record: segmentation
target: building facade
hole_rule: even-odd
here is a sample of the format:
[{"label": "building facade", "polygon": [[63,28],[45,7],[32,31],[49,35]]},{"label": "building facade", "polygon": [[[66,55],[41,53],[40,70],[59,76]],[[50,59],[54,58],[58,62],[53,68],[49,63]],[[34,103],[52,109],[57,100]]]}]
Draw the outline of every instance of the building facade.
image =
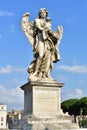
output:
[{"label": "building facade", "polygon": [[0,103],[0,129],[6,129],[7,125],[6,126],[7,116],[7,106],[4,104]]},{"label": "building facade", "polygon": [[19,129],[21,125],[20,126],[21,122],[21,111],[20,110],[16,110],[14,109],[10,112],[8,112],[7,116],[8,128],[11,129]]}]

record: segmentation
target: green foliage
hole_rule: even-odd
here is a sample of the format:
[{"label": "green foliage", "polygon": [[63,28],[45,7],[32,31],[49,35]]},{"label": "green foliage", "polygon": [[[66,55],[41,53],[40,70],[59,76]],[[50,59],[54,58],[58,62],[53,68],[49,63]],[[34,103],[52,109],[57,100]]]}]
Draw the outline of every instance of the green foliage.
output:
[{"label": "green foliage", "polygon": [[79,123],[81,127],[86,128],[87,128],[87,119],[82,119],[84,120],[80,120]]},{"label": "green foliage", "polygon": [[80,108],[82,109],[83,113],[83,115],[87,115],[87,97],[84,97],[80,99]]},{"label": "green foliage", "polygon": [[82,110],[82,114],[85,115],[87,115],[87,97],[84,97],[80,99],[70,99],[65,101],[61,103],[61,108],[63,109],[64,113],[67,112],[71,115],[73,115],[73,113],[76,117],[76,115],[80,115],[81,110]]}]

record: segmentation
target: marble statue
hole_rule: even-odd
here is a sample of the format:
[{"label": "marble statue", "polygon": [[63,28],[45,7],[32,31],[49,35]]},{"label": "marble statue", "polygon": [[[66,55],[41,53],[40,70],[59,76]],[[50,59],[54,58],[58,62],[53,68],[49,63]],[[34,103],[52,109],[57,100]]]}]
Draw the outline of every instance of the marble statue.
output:
[{"label": "marble statue", "polygon": [[22,29],[25,34],[27,37],[29,41],[32,46],[32,49],[34,57],[27,70],[29,74],[29,81],[43,81],[41,80],[48,81],[52,81],[53,79],[50,75],[51,71],[53,67],[53,62],[55,63],[60,60],[60,56],[58,48],[60,42],[62,38],[63,31],[63,27],[62,26],[58,26],[57,31],[52,30],[52,25],[51,20],[48,16],[48,12],[45,8],[41,8],[38,14],[38,16],[34,21],[30,21],[30,14],[28,12],[23,15],[22,18]]}]

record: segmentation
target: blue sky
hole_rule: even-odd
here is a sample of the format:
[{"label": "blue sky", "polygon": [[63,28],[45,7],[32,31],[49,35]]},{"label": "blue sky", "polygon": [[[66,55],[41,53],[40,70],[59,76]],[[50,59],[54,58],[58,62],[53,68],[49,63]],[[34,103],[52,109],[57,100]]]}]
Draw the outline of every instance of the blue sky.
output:
[{"label": "blue sky", "polygon": [[15,1],[9,0],[0,0],[0,102],[3,103],[7,104],[9,110],[14,109],[12,108],[19,109],[23,109],[23,96],[24,98],[23,92],[20,88],[20,86],[26,83],[28,78],[27,68],[33,58],[32,48],[26,37],[22,31],[21,26],[21,20],[22,16],[25,12],[29,12],[31,14],[30,18],[32,22],[37,16],[39,9],[43,7],[47,9],[49,13],[49,17],[53,18],[52,19],[52,26],[53,30],[56,30],[58,25],[62,25],[64,30],[63,37],[59,47],[61,58],[60,62],[55,63],[52,71],[51,76],[59,82],[61,82],[65,83],[65,84],[61,91],[61,97],[62,101],[72,98],[80,98],[86,96],[87,96],[87,57],[86,59],[87,53],[87,13],[87,0],[55,0],[51,1],[45,0],[31,0],[33,1],[28,0],[24,0],[20,1],[16,0]]}]

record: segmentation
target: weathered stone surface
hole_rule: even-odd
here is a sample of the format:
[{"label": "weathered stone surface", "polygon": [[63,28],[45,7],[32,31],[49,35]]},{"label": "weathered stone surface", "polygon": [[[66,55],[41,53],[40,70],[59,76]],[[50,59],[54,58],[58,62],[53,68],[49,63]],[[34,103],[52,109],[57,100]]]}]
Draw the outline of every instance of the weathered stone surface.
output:
[{"label": "weathered stone surface", "polygon": [[23,119],[24,120],[23,125],[24,123],[23,130],[64,130],[66,128],[67,130],[70,129],[70,130],[74,128],[74,129],[79,127],[78,126],[76,123],[72,123],[72,120],[69,118],[66,119],[62,114],[61,107],[60,90],[63,85],[64,85],[63,83],[51,82],[29,82],[22,86],[21,85],[21,89],[24,90],[24,109],[25,115]]},{"label": "weathered stone surface", "polygon": [[52,82],[54,83],[52,83],[48,82],[50,83],[44,82],[32,82],[28,83],[24,85],[21,87],[24,91],[24,111],[26,116],[26,114],[30,115],[34,115],[36,117],[42,117],[40,118],[49,117],[47,118],[53,117],[59,115],[61,115],[61,105],[60,107],[61,102],[60,99],[61,101],[60,96],[60,87],[61,87],[65,84],[61,83]]},{"label": "weathered stone surface", "polygon": [[62,26],[58,26],[57,31],[54,31],[51,27],[51,19],[48,18],[48,11],[44,8],[43,8],[38,12],[38,16],[34,21],[30,21],[30,15],[29,13],[25,13],[22,18],[22,29],[32,46],[33,50],[34,57],[27,70],[29,74],[28,81],[29,82],[22,86],[21,85],[21,89],[24,90],[24,114],[25,114],[22,120],[22,124],[23,124],[22,130],[72,130],[79,127],[76,124],[71,122],[71,119],[64,119],[66,118],[62,115],[61,106],[61,97],[60,93],[61,87],[65,84],[63,83],[57,83],[50,75],[51,71],[53,67],[53,63],[55,63],[60,60],[60,54],[58,48],[60,42],[62,38],[63,32],[63,28]]},{"label": "weathered stone surface", "polygon": [[77,124],[76,123],[72,123],[70,119],[65,120],[67,119],[63,119],[65,118],[61,116],[61,119],[60,117],[60,116],[56,118],[47,119],[49,118],[40,119],[42,118],[36,118],[38,119],[32,118],[28,118],[27,121],[25,121],[24,125],[25,123],[24,130],[74,130],[72,129],[77,130],[77,128],[79,128]]},{"label": "weathered stone surface", "polygon": [[30,14],[28,12],[23,15],[22,18],[22,29],[25,34],[27,37],[32,46],[33,54],[34,54],[34,58],[32,62],[30,64],[27,70],[29,74],[29,81],[36,81],[44,79],[45,80],[50,80],[51,82],[52,78],[50,76],[51,71],[53,67],[53,62],[55,63],[60,60],[60,54],[58,48],[60,42],[62,38],[63,32],[63,27],[59,25],[57,28],[57,31],[53,31],[52,27],[52,23],[50,18],[48,16],[48,11],[44,8],[43,8],[38,12],[38,16],[34,21],[30,21]]}]

